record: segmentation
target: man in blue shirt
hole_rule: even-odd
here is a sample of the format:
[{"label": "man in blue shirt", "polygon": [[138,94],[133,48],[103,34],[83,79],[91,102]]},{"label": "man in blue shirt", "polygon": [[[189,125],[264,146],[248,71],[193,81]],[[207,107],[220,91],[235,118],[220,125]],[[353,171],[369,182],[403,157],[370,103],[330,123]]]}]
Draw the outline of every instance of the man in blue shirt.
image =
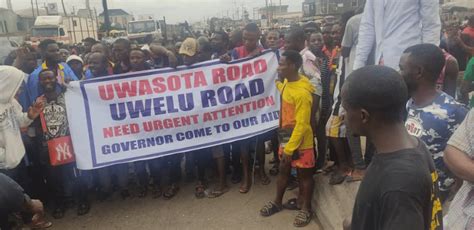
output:
[{"label": "man in blue shirt", "polygon": [[[30,74],[26,83],[26,90],[24,91],[24,95],[20,96],[20,103],[24,108],[28,108],[43,92],[39,84],[39,73],[44,69],[49,69],[53,71],[57,77],[59,85],[64,85],[70,81],[74,81],[78,80],[72,69],[65,63],[60,61],[59,47],[56,41],[49,39],[45,39],[39,44],[39,48],[44,61]],[[57,87],[57,90],[60,91],[60,87]]]},{"label": "man in blue shirt", "polygon": [[407,104],[408,113],[408,117],[405,123],[407,129],[410,134],[419,138],[427,145],[428,149],[432,154],[436,169],[438,173],[439,177],[440,197],[442,202],[447,198],[454,181],[443,161],[444,153],[447,143],[451,136],[464,119],[468,111],[464,106],[457,102],[452,97],[436,88],[436,81],[443,68],[445,61],[442,50],[436,46],[431,44],[420,44],[408,48],[404,52],[400,60],[400,69],[408,88],[411,97]]}]

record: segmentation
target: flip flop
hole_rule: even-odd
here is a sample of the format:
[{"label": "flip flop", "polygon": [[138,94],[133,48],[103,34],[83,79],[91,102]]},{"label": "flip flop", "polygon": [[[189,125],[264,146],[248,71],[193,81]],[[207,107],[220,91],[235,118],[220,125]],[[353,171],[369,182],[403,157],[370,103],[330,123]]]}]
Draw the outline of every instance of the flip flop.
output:
[{"label": "flip flop", "polygon": [[85,215],[85,214],[89,213],[90,209],[90,204],[88,203],[82,203],[78,205],[77,214],[79,216]]},{"label": "flip flop", "polygon": [[303,227],[307,225],[311,222],[312,217],[312,213],[310,211],[300,210],[295,218],[294,223],[293,223],[295,227]]},{"label": "flip flop", "polygon": [[220,190],[216,189],[211,190],[207,195],[208,198],[216,198],[221,196],[225,193],[229,191],[229,187],[228,186],[224,187],[224,188]]},{"label": "flip flop", "polygon": [[260,178],[262,185],[267,185],[271,183],[271,182],[270,178],[266,175],[262,176],[260,176]]},{"label": "flip flop", "polygon": [[179,190],[179,187],[175,186],[177,185],[172,185],[172,187],[171,185],[163,195],[163,199],[168,200],[169,200],[175,196]]},{"label": "flip flop", "polygon": [[269,170],[269,174],[273,176],[277,176],[279,172],[279,166],[276,164],[274,164],[272,168]]},{"label": "flip flop", "polygon": [[27,225],[29,227],[27,228],[34,229],[44,229],[48,228],[52,226],[52,222],[47,221],[43,220],[41,220],[34,223],[33,222]]},{"label": "flip flop", "polygon": [[197,186],[196,184],[195,190],[195,194],[196,198],[201,199],[205,197],[205,193],[206,187],[202,184],[198,184]]},{"label": "flip flop", "polygon": [[272,215],[276,213],[281,211],[283,207],[279,206],[273,202],[268,202],[260,211],[261,216],[267,217]]},{"label": "flip flop", "polygon": [[239,190],[239,191],[241,194],[245,194],[249,192],[250,188],[250,184],[249,186],[241,186]]},{"label": "flip flop", "polygon": [[364,175],[356,175],[355,177],[354,172],[353,170],[350,174],[350,175],[347,176],[346,181],[346,182],[350,182],[348,183],[353,182],[362,181],[364,177]]},{"label": "flip flop", "polygon": [[335,185],[343,183],[344,181],[347,176],[347,174],[345,174],[338,172],[334,172],[336,173],[332,174],[330,179],[329,182],[330,185]]}]

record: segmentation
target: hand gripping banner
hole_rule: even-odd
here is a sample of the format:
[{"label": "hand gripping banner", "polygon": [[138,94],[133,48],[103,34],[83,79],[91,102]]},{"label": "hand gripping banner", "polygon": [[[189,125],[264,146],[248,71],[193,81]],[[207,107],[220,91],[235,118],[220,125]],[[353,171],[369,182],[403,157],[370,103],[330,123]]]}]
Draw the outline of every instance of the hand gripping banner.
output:
[{"label": "hand gripping banner", "polygon": [[273,52],[267,51],[251,59],[244,59],[225,64],[218,61],[203,62],[189,67],[183,66],[174,69],[170,68],[128,73],[70,83],[66,93],[67,112],[73,145],[78,169],[86,170],[117,164],[149,159],[200,149],[248,138],[270,131],[278,126],[279,112],[279,97],[274,82],[277,77],[278,60]]}]

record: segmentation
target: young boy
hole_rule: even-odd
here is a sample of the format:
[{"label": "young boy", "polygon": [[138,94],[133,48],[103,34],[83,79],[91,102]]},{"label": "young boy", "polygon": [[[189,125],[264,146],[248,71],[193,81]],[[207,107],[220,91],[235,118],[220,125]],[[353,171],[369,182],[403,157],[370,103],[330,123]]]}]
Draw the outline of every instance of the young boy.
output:
[{"label": "young boy", "polygon": [[300,210],[294,222],[294,226],[299,227],[306,226],[311,220],[312,215],[311,206],[311,202],[314,183],[312,176],[315,163],[314,144],[313,133],[310,121],[314,88],[306,77],[298,73],[303,61],[299,52],[293,51],[286,51],[280,58],[278,71],[280,79],[276,81],[277,87],[281,93],[282,103],[280,114],[280,126],[278,131],[280,142],[280,172],[277,179],[277,194],[275,199],[264,206],[260,211],[261,216],[270,216],[282,210],[282,201],[290,176],[292,167],[297,168],[297,173],[300,184],[300,195],[297,201]]},{"label": "young boy", "polygon": [[344,85],[341,92],[342,98],[342,106],[346,112],[344,120],[348,128],[352,130],[354,135],[367,136],[375,146],[376,152],[360,185],[354,205],[351,224],[345,223],[345,229],[359,230],[384,229],[442,229],[442,216],[441,205],[438,193],[437,175],[431,155],[424,143],[419,139],[410,135],[404,126],[405,106],[408,96],[407,86],[398,72],[388,67],[380,66],[369,66],[357,70],[351,73]]}]

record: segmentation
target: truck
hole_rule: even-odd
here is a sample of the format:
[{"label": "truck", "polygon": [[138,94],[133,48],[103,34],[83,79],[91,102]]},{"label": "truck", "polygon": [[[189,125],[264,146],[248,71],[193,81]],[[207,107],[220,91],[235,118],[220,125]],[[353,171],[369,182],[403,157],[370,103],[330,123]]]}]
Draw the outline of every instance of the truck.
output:
[{"label": "truck", "polygon": [[70,45],[82,42],[83,38],[91,37],[97,39],[97,24],[95,20],[88,18],[72,16],[71,17],[61,16],[38,16],[35,21],[34,25],[31,30],[31,34],[28,43],[32,45],[35,49],[41,41],[47,39],[51,39],[56,41],[61,44]]},{"label": "truck", "polygon": [[153,38],[153,39],[157,38],[161,38],[161,31],[159,22],[154,20],[155,19],[147,19],[145,20],[140,20],[130,21],[127,26],[127,29],[128,39],[132,41],[137,41],[138,44],[145,44],[146,42],[146,38],[149,37]]}]

